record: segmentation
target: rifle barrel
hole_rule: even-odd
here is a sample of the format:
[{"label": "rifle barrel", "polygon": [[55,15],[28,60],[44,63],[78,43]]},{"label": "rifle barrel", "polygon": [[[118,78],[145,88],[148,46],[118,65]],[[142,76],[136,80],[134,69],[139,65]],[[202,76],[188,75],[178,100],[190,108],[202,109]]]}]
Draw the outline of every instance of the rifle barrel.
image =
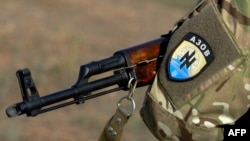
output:
[{"label": "rifle barrel", "polygon": [[128,76],[124,73],[120,74],[115,74],[111,76],[101,79],[91,82],[87,83],[84,85],[78,86],[74,86],[71,88],[67,89],[57,92],[41,97],[32,101],[24,101],[10,106],[6,109],[6,113],[8,117],[12,117],[20,115],[27,113],[29,113],[28,116],[34,116],[38,113],[41,108],[55,103],[59,102],[82,95],[83,97],[89,95],[89,93],[104,88],[117,84],[124,81],[127,82]]}]

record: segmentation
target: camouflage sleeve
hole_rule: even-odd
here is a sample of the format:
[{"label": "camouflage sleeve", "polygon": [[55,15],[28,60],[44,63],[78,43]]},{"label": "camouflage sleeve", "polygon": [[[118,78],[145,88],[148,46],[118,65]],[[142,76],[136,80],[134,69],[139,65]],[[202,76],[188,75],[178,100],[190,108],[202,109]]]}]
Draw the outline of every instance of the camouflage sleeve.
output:
[{"label": "camouflage sleeve", "polygon": [[[143,119],[150,130],[159,140],[183,140],[187,141],[196,140],[223,140],[224,130],[223,126],[229,124],[233,124],[250,108],[250,0],[196,0],[201,3],[196,5],[194,9],[180,20],[179,28],[174,27],[172,37],[160,68],[152,86],[149,89],[141,113]],[[167,65],[171,63],[167,62],[171,56],[171,52],[175,51],[175,48],[179,48],[178,42],[180,42],[177,37],[182,37],[188,32],[194,31],[203,35],[209,35],[207,39],[212,36],[218,45],[213,45],[213,50],[220,48],[226,48],[229,46],[223,43],[228,41],[223,41],[222,28],[227,34],[236,49],[228,53],[227,51],[217,52],[215,59],[212,65],[195,78],[187,82],[172,82],[167,75],[169,69]],[[225,66],[217,71],[210,74],[208,73],[209,69],[214,69],[220,65],[215,66],[215,60]],[[202,82],[195,85],[189,85],[197,81],[203,74],[208,74],[209,78],[203,80]],[[226,62],[228,58],[232,56],[235,50],[241,57],[229,62]],[[183,105],[178,106],[177,102],[185,94]],[[178,90],[182,89],[187,88],[184,92],[177,96]],[[209,33],[202,34],[205,30]],[[209,44],[214,44],[211,39]],[[216,29],[215,32],[210,29]],[[193,96],[194,93],[199,95]],[[209,34],[212,32],[217,34]],[[219,59],[222,55],[226,55]],[[181,68],[178,65],[177,69]],[[185,83],[189,86],[184,86]],[[170,87],[175,85],[177,87]]]},{"label": "camouflage sleeve", "polygon": [[219,9],[223,19],[231,32],[233,33],[237,41],[242,49],[244,53],[244,54],[249,56],[250,44],[249,40],[250,38],[250,1],[248,0],[215,0],[218,4],[218,9]]}]

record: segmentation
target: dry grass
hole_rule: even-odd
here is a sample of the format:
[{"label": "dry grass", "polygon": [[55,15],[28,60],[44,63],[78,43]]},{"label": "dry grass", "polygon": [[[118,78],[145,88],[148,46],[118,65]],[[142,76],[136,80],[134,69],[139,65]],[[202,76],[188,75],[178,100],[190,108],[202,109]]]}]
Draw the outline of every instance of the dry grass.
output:
[{"label": "dry grass", "polygon": [[[72,106],[41,115],[34,118],[29,118],[22,116],[11,119],[7,118],[4,111],[7,106],[12,104],[21,100],[18,83],[15,74],[16,69],[27,67],[31,69],[33,76],[41,96],[53,92],[70,87],[76,81],[78,74],[79,66],[93,60],[97,60],[111,56],[117,50],[141,43],[158,37],[162,34],[167,32],[170,28],[185,12],[184,6],[191,7],[190,1],[180,2],[183,8],[176,8],[176,1],[172,0],[139,0],[135,1],[131,0],[107,0],[103,1],[91,0],[35,0],[7,0],[9,1],[0,0],[0,50],[0,96],[0,141],[64,141],[97,140],[101,132],[104,125],[115,110],[117,102],[124,92],[113,94],[88,101],[84,105]],[[150,141],[155,140],[141,120],[139,113],[145,90],[146,89],[137,89],[135,97],[138,106],[135,114],[130,120],[124,134],[123,140],[130,141],[140,141],[138,140]]]}]

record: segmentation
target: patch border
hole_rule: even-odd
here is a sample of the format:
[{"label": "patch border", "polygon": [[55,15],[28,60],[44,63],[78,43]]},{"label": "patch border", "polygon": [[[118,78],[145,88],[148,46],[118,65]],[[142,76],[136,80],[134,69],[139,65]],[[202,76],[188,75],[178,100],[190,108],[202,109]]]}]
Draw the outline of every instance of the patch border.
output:
[{"label": "patch border", "polygon": [[[205,40],[200,36],[194,33],[190,32],[188,32],[182,39],[176,47],[170,52],[170,56],[168,58],[166,67],[167,71],[165,72],[167,72],[167,76],[169,80],[180,82],[183,82],[191,80],[198,76],[212,63],[214,59],[214,55],[212,50],[210,46],[207,42],[206,40]],[[206,63],[198,73],[193,76],[186,79],[178,79],[171,77],[170,68],[170,63],[173,55],[179,46],[180,45],[184,42],[182,41],[187,41],[191,43],[202,52],[202,54],[206,61]],[[190,36],[195,36],[202,40],[202,42],[204,42],[207,46],[207,48],[211,53],[210,57],[206,57],[203,53],[203,51],[196,45],[192,42],[190,42],[190,41],[186,39],[192,37]]]}]

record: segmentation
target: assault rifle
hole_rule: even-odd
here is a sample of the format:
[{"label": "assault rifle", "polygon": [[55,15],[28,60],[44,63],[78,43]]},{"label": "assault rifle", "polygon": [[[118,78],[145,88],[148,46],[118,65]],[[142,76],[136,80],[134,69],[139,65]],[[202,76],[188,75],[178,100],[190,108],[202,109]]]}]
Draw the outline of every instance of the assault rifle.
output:
[{"label": "assault rifle", "polygon": [[[131,78],[135,79],[137,82],[137,87],[141,87],[150,84],[153,80],[158,68],[164,53],[169,40],[169,34],[166,35],[151,41],[131,47],[115,52],[113,56],[99,61],[95,61],[81,66],[78,79],[74,85],[70,88],[40,97],[32,77],[30,70],[26,68],[17,71],[16,73],[19,83],[22,97],[23,101],[10,106],[6,109],[6,113],[8,117],[13,117],[25,114],[28,116],[35,116],[39,114],[74,104],[79,104],[83,103],[87,100],[117,91],[122,90],[128,90],[128,83]],[[113,71],[112,75],[101,79],[89,81],[89,78],[92,76],[103,73],[109,71]],[[119,85],[111,89],[106,90],[102,89],[115,85]],[[101,92],[96,92],[98,90]]]}]

